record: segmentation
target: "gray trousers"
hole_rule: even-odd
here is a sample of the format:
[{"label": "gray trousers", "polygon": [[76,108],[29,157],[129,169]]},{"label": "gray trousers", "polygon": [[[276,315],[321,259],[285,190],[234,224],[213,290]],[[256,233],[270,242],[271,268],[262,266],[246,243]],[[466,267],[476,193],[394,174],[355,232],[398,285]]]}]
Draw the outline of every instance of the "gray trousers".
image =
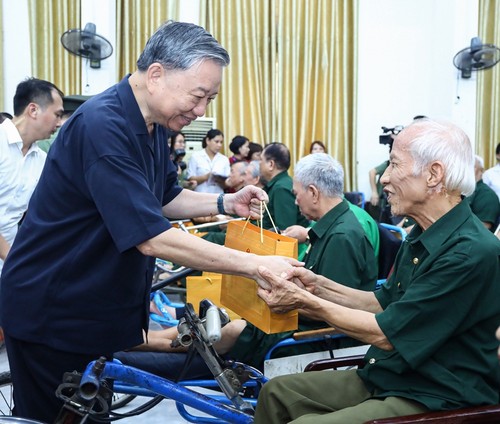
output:
[{"label": "gray trousers", "polygon": [[346,371],[318,371],[277,377],[266,383],[259,395],[254,424],[281,424],[285,423],[302,424],[361,424],[372,419],[407,415],[421,413],[428,411],[426,407],[419,403],[408,399],[397,397],[390,397],[383,399],[374,399],[354,370]]}]

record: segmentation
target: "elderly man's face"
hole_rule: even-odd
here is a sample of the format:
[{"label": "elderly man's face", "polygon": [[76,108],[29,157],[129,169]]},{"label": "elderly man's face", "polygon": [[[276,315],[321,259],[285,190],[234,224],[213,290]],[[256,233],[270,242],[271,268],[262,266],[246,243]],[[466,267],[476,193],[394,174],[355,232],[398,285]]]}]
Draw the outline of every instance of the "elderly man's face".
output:
[{"label": "elderly man's face", "polygon": [[412,212],[418,210],[428,196],[428,188],[426,182],[426,170],[420,175],[414,175],[413,169],[414,161],[409,151],[409,143],[417,134],[415,128],[410,127],[402,131],[395,139],[390,156],[390,164],[384,173],[381,178],[381,182],[384,186],[384,191],[387,195],[388,201],[391,206],[391,211],[393,215],[400,216],[408,215],[413,216]]},{"label": "elderly man's face", "polygon": [[222,77],[223,66],[211,60],[206,60],[186,70],[166,70],[160,66],[152,77],[148,87],[151,96],[148,100],[149,113],[153,122],[161,124],[174,131],[179,131],[198,117],[203,116],[209,103],[215,98],[218,93]]},{"label": "elderly man's face", "polygon": [[307,219],[312,220],[316,220],[320,218],[316,215],[313,208],[313,195],[311,190],[305,187],[299,182],[294,178],[293,181],[293,192],[295,196],[295,204],[299,207],[300,211]]},{"label": "elderly man's face", "polygon": [[245,171],[246,163],[241,162],[237,162],[231,165],[229,178],[226,182],[229,186],[237,190],[238,190],[244,186],[245,178]]}]

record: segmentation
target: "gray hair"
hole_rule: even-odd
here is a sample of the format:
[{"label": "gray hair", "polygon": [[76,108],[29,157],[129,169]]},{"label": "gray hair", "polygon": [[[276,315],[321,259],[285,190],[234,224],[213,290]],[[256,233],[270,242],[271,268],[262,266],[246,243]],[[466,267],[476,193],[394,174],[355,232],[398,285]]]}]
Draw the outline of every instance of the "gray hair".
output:
[{"label": "gray hair", "polygon": [[259,178],[260,176],[260,161],[258,160],[254,160],[250,162],[249,163],[248,165],[252,168],[250,168],[251,170],[252,178]]},{"label": "gray hair", "polygon": [[474,171],[474,156],[471,144],[467,135],[462,129],[452,123],[435,121],[430,119],[425,118],[415,121],[406,127],[404,131],[413,127],[418,130],[417,135],[409,143],[409,150],[411,155],[414,160],[414,175],[419,175],[427,165],[434,161],[439,161],[443,163],[445,170],[445,177],[444,188],[449,191],[458,191],[465,196],[472,194],[476,186]]},{"label": "gray hair", "polygon": [[325,153],[318,153],[308,155],[301,159],[295,166],[294,178],[305,188],[313,185],[324,195],[331,198],[336,197],[343,198],[344,178],[344,171],[342,166],[339,162],[329,155]]},{"label": "gray hair", "polygon": [[203,28],[194,24],[169,20],[157,29],[148,41],[137,62],[138,71],[146,71],[151,64],[157,62],[161,64],[165,69],[173,70],[177,69],[184,70],[188,69],[197,63],[207,60],[212,60],[224,67],[230,64],[230,59],[226,50]]},{"label": "gray hair", "polygon": [[249,163],[245,161],[235,161],[231,166],[231,168],[235,166],[236,165],[240,165],[241,167],[240,171],[239,169],[239,174],[241,175],[245,175],[247,167],[248,167]]}]

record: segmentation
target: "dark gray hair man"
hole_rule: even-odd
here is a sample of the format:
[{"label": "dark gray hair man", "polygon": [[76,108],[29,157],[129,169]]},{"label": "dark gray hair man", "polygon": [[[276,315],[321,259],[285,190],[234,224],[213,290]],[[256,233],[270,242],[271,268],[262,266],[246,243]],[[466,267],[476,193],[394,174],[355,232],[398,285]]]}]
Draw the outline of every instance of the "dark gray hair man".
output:
[{"label": "dark gray hair man", "polygon": [[205,113],[207,106],[218,94],[224,67],[229,64],[228,53],[202,28],[189,23],[167,22],[152,36],[138,62],[138,70],[107,90],[84,103],[61,129],[53,145],[24,222],[7,258],[2,275],[2,302],[5,333],[15,395],[16,415],[53,423],[62,404],[54,395],[64,371],[83,370],[88,362],[102,355],[111,357],[113,353],[143,343],[143,330],[147,332],[149,297],[155,258],[161,258],[197,269],[241,275],[259,280],[258,267],[263,264],[280,273],[291,267],[291,261],[276,257],[261,257],[218,246],[174,228],[165,217],[178,218],[224,214],[259,217],[261,200],[268,200],[263,190],[250,186],[234,194],[218,195],[184,190],[177,185],[177,170],[169,155],[167,129],[178,131]]}]

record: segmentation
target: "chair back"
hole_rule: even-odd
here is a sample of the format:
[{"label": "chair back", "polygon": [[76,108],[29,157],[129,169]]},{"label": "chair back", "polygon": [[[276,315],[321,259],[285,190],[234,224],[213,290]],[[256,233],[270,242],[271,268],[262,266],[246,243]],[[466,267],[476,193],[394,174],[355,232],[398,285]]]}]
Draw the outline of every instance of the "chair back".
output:
[{"label": "chair back", "polygon": [[391,230],[386,227],[387,224],[378,223],[378,226],[380,238],[380,244],[378,262],[379,268],[378,279],[386,279],[390,272],[394,263],[397,254],[402,243],[402,239],[396,236]]}]

